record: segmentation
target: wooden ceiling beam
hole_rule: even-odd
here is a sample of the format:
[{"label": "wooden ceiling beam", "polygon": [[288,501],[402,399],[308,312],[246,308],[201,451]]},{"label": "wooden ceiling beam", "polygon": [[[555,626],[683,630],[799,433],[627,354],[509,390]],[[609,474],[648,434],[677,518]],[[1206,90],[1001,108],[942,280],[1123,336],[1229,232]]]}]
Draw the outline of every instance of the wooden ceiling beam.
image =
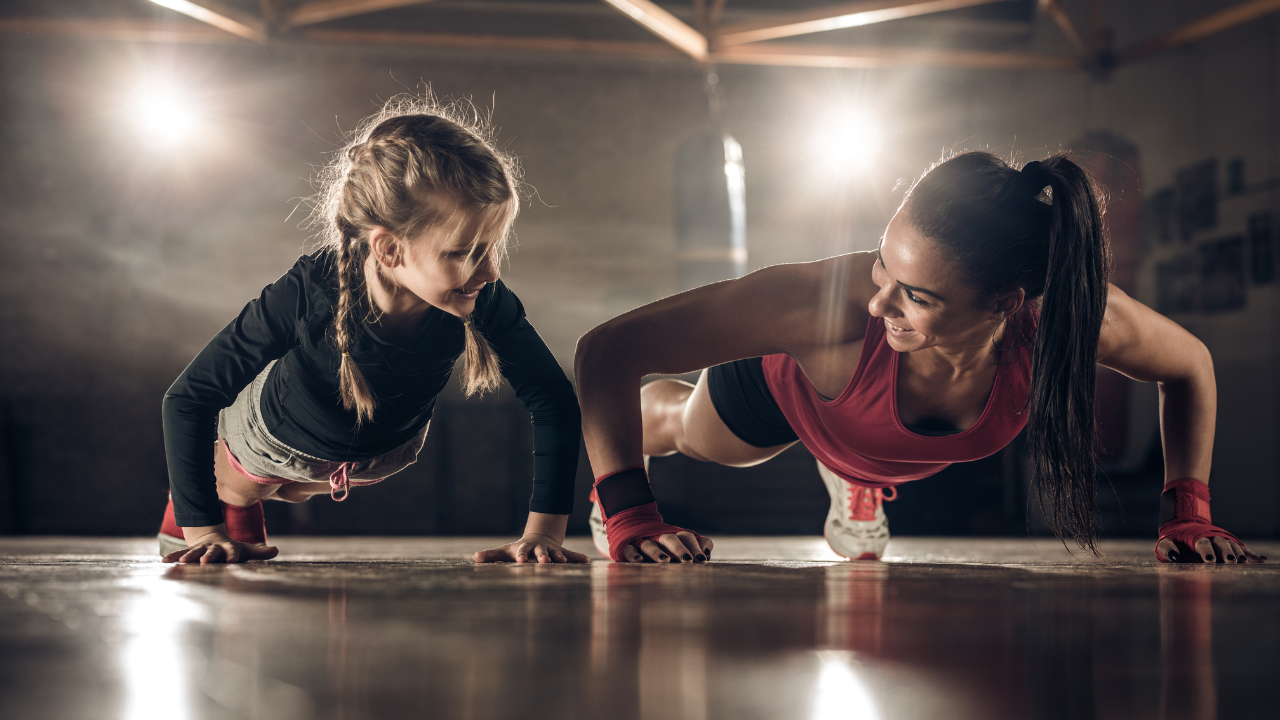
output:
[{"label": "wooden ceiling beam", "polygon": [[601,0],[614,8],[690,57],[699,61],[705,61],[709,51],[708,38],[649,0]]},{"label": "wooden ceiling beam", "polygon": [[735,46],[718,50],[711,54],[710,61],[720,63],[839,68],[886,68],[908,66],[923,66],[927,67],[1057,71],[1078,70],[1082,68],[1082,59],[1072,55],[1050,55],[1027,53],[907,48],[903,47],[855,47],[769,43]]},{"label": "wooden ceiling beam", "polygon": [[267,39],[267,29],[265,21],[233,7],[228,6],[216,0],[150,0],[156,4],[171,9],[229,33],[259,43],[264,43]]},{"label": "wooden ceiling beam", "polygon": [[319,0],[302,4],[283,16],[281,23],[281,28],[286,29],[315,24],[352,16],[424,3],[431,0]]},{"label": "wooden ceiling beam", "polygon": [[1093,55],[1092,43],[1085,40],[1059,0],[1039,0],[1039,9],[1052,18],[1070,42],[1083,57],[1089,57]]},{"label": "wooden ceiling beam", "polygon": [[1252,0],[1186,24],[1170,32],[1147,41],[1136,44],[1118,52],[1116,57],[1117,63],[1127,63],[1145,59],[1159,53],[1194,42],[1276,12],[1280,10],[1280,0]]},{"label": "wooden ceiling beam", "polygon": [[677,60],[685,57],[668,45],[649,41],[612,41],[569,38],[410,32],[325,29],[312,29],[299,32],[296,37],[302,40],[323,44],[393,46],[415,46],[472,50],[519,51],[561,54]]},{"label": "wooden ceiling beam", "polygon": [[[905,66],[965,67],[986,69],[1065,70],[1081,68],[1079,57],[977,51],[804,45],[768,44],[738,46],[707,55],[711,63],[842,68],[887,68]],[[302,30],[290,37],[306,43],[358,46],[390,46],[425,47],[483,51],[506,51],[655,60],[680,60],[686,56],[666,44],[646,41],[605,41],[570,38],[322,29]],[[222,44],[244,42],[237,37],[201,24],[146,21],[80,20],[61,18],[0,18],[0,33],[55,35],[91,39]]]},{"label": "wooden ceiling beam", "polygon": [[0,33],[22,35],[55,36],[115,41],[197,44],[229,44],[244,43],[244,39],[202,23],[186,22],[176,23],[145,20],[85,19],[50,17],[11,17],[0,19]]},{"label": "wooden ceiling beam", "polygon": [[837,5],[801,12],[782,14],[762,20],[725,25],[716,30],[715,43],[717,48],[877,23],[987,4],[1001,0],[861,0],[856,2]]}]

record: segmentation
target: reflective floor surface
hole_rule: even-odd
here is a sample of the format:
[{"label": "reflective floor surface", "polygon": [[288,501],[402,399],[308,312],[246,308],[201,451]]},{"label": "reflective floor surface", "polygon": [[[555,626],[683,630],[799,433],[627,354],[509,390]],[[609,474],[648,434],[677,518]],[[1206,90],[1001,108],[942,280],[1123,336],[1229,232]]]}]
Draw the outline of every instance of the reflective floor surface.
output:
[{"label": "reflective floor surface", "polygon": [[[280,538],[280,560],[239,566],[170,566],[157,562],[153,540],[0,537],[0,717],[8,719],[383,718],[823,719],[830,718],[1255,718],[1280,716],[1280,566],[1155,566],[1148,542],[1110,542],[1104,562],[1077,560],[1052,541],[894,539],[884,562],[839,563],[819,538],[720,538],[710,565],[475,566],[464,557],[496,542],[484,539]],[[1280,543],[1253,543],[1256,550],[1280,559]],[[586,552],[590,544],[577,538],[570,546]]]}]

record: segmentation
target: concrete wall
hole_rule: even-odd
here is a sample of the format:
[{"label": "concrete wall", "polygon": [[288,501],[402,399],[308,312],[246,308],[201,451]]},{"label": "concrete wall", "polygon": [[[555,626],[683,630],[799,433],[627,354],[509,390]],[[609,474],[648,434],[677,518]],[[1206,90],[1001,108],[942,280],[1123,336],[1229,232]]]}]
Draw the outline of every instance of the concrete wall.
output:
[{"label": "concrete wall", "polygon": [[[594,324],[674,291],[673,154],[678,142],[706,122],[702,71],[686,64],[344,49],[137,45],[10,38],[0,46],[0,219],[0,404],[5,462],[0,470],[4,528],[40,532],[149,532],[157,522],[166,487],[159,421],[160,395],[204,342],[307,247],[297,200],[311,193],[307,179],[346,129],[391,95],[428,81],[439,96],[471,97],[488,107],[507,147],[522,158],[532,195],[517,225],[519,245],[503,275],[525,302],[532,320],[567,368],[575,339]],[[947,70],[848,71],[738,67],[719,68],[727,126],[745,148],[750,266],[811,259],[873,245],[899,199],[898,180],[910,180],[947,150],[986,149],[1027,160],[1064,147],[1090,130],[1110,130],[1139,146],[1146,189],[1168,186],[1179,168],[1204,159],[1244,157],[1250,183],[1280,177],[1280,20],[1270,18],[1095,80],[1081,74]],[[445,397],[423,463],[404,477],[366,491],[339,509],[317,501],[300,508],[272,508],[274,521],[302,530],[344,532],[503,532],[519,526],[527,482],[527,440],[518,404],[504,394],[483,403]],[[1280,529],[1280,498],[1275,494],[1278,390],[1277,288],[1250,287],[1244,309],[1214,316],[1197,313],[1175,318],[1209,343],[1219,367],[1220,414],[1214,478],[1215,517],[1243,534],[1273,534]],[[737,474],[677,460],[655,465],[655,483],[686,514],[737,532],[816,531],[826,499],[802,449],[768,465]],[[209,127],[196,145],[164,153],[139,141],[120,102],[136,78],[158,70],[179,76],[209,111]],[[882,117],[887,128],[884,156],[866,176],[841,181],[814,172],[810,125],[826,107],[845,101],[864,103]],[[1206,4],[1139,2],[1108,10],[1122,46],[1207,12]],[[1188,243],[1240,231],[1250,211],[1280,208],[1276,191],[1223,200],[1219,225]],[[1139,297],[1154,303],[1154,267],[1178,248],[1154,245],[1144,260]],[[1040,20],[1031,48],[1066,50],[1056,28]]]}]

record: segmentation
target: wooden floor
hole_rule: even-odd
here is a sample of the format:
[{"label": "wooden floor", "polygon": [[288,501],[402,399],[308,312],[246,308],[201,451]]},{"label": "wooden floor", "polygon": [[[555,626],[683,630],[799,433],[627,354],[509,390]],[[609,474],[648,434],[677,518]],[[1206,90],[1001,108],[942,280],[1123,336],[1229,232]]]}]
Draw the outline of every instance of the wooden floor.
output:
[{"label": "wooden floor", "polygon": [[[31,537],[0,539],[0,717],[8,719],[419,718],[765,719],[770,718],[1276,718],[1280,654],[1280,566],[1155,566],[1148,542],[1110,542],[1103,562],[1072,557],[1053,541],[894,539],[884,562],[837,562],[820,538],[719,538],[710,565],[622,566],[600,560],[588,566],[476,566],[464,558],[495,541],[475,538],[279,538],[279,560],[240,566],[171,566],[158,563],[153,540]],[[1255,549],[1280,560],[1280,543],[1254,543]]]}]

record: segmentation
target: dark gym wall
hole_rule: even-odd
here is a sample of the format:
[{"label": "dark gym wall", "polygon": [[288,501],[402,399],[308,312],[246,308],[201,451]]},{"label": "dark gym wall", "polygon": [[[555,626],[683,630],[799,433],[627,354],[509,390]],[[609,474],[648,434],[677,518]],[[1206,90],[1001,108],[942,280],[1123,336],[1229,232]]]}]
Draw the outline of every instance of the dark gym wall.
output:
[{"label": "dark gym wall", "polygon": [[[673,153],[681,140],[706,121],[702,71],[688,64],[287,47],[129,45],[6,37],[0,48],[0,141],[6,166],[0,176],[0,498],[4,531],[63,533],[154,532],[167,488],[158,415],[162,392],[203,344],[308,246],[298,201],[311,193],[307,179],[346,129],[386,98],[427,81],[440,97],[469,97],[492,110],[504,146],[522,158],[531,195],[516,226],[520,242],[503,274],[566,369],[577,336],[601,321],[674,291]],[[1146,62],[1099,82],[1082,74],[916,69],[870,71],[721,67],[726,124],[745,150],[750,267],[872,248],[908,181],[948,150],[983,149],[1031,160],[1098,129],[1121,135],[1139,147],[1145,190],[1171,186],[1178,170],[1201,161],[1242,158],[1250,184],[1280,177],[1280,23],[1273,17]],[[272,507],[273,525],[298,531],[384,533],[503,533],[519,528],[528,486],[528,441],[520,406],[506,393],[483,402],[444,398],[421,465],[338,506],[320,499],[299,507]],[[1276,285],[1248,285],[1243,307],[1211,314],[1197,309],[1174,317],[1208,343],[1218,365],[1220,412],[1214,479],[1215,518],[1241,533],[1274,534],[1280,526],[1276,446],[1280,361]],[[799,450],[747,472],[705,468],[684,460],[657,461],[655,483],[676,514],[736,532],[815,532],[827,502],[809,459]],[[178,75],[207,109],[210,129],[195,146],[164,154],[139,143],[118,101],[136,78],[158,67]],[[882,159],[864,179],[835,181],[812,170],[812,120],[831,103],[865,101],[884,119],[887,140]],[[1250,213],[1280,209],[1275,190],[1223,198],[1215,226],[1177,244],[1148,243],[1138,275],[1138,298],[1156,304],[1156,266],[1201,241],[1244,231]],[[1183,13],[1131,13],[1116,30],[1124,38],[1147,37],[1204,12],[1190,7]],[[980,519],[1013,503],[995,486],[961,531],[994,527]],[[1038,28],[1044,49],[1066,50],[1050,27]],[[1146,395],[1146,414],[1133,425],[1149,434],[1152,400]]]}]

